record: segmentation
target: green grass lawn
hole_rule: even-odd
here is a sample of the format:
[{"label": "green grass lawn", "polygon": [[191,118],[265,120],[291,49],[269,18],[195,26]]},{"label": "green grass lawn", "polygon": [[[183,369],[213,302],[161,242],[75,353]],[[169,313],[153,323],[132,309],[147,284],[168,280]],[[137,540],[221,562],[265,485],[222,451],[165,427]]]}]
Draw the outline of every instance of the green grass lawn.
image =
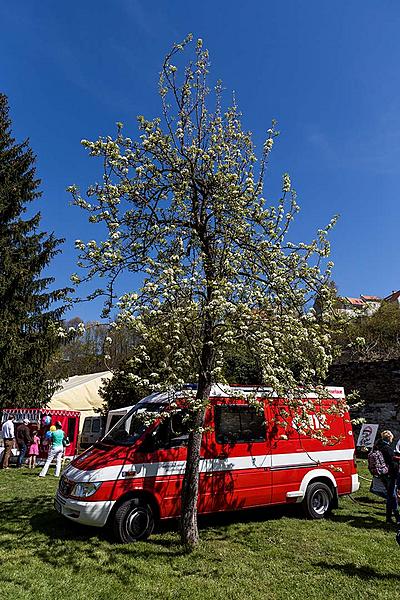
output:
[{"label": "green grass lawn", "polygon": [[[306,521],[290,508],[251,511],[208,517],[201,520],[201,545],[191,556],[183,555],[180,548],[176,522],[165,525],[147,541],[130,545],[113,544],[105,533],[91,528],[83,528],[60,518],[51,506],[57,482],[51,474],[44,480],[37,478],[38,471],[20,470],[0,471],[0,591],[2,600],[65,600],[186,599],[306,600],[319,599],[393,600],[399,596],[400,572],[400,548],[395,541],[394,529],[384,523],[384,503],[368,493],[369,484],[362,480],[362,488],[355,496],[356,503],[349,498],[342,499],[339,508],[328,521]],[[368,478],[364,463],[359,472]]]}]

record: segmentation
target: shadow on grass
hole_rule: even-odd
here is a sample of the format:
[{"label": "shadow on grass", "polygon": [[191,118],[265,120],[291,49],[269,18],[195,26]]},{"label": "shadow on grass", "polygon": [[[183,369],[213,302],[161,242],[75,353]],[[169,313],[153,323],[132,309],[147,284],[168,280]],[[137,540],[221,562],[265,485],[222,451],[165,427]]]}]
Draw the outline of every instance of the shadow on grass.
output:
[{"label": "shadow on grass", "polygon": [[[330,521],[338,523],[344,523],[352,527],[367,530],[373,529],[384,530],[393,530],[393,525],[389,524],[386,524],[383,518],[378,518],[375,516],[368,513],[361,513],[349,515],[346,515],[334,513],[330,517]],[[381,511],[382,516],[384,517],[386,511]]]},{"label": "shadow on grass", "polygon": [[32,560],[37,560],[44,565],[56,568],[67,567],[75,573],[79,573],[87,571],[96,572],[117,578],[128,586],[133,574],[141,571],[146,567],[135,565],[135,559],[140,558],[158,561],[163,557],[167,559],[182,554],[178,539],[153,539],[153,543],[141,543],[126,545],[111,543],[109,530],[82,526],[59,516],[53,508],[53,498],[48,496],[29,499],[16,498],[0,503],[0,545],[4,558],[0,560],[0,566],[6,567],[8,563],[8,554],[18,549],[18,562],[20,566],[28,568]]},{"label": "shadow on grass", "polygon": [[333,564],[322,561],[312,564],[325,570],[332,570],[348,576],[357,577],[364,580],[383,580],[381,581],[389,580],[400,581],[400,574],[396,573],[381,573],[369,566],[358,566],[353,563],[337,564]]},{"label": "shadow on grass", "polygon": [[207,531],[213,529],[226,531],[227,527],[235,524],[258,523],[269,521],[274,521],[279,520],[284,517],[293,519],[297,519],[303,516],[298,506],[292,505],[283,505],[281,506],[269,506],[257,508],[244,509],[240,510],[215,513],[207,515],[199,515],[198,520],[199,530]]},{"label": "shadow on grass", "polygon": [[377,498],[378,497],[362,496],[357,496],[357,498],[355,502],[358,504],[362,504],[378,506],[384,506],[385,504],[385,500]]},{"label": "shadow on grass", "polygon": [[[17,498],[0,503],[0,526],[1,546],[3,550],[11,550],[22,543],[25,549],[33,552],[47,563],[56,564],[61,557],[79,571],[80,565],[80,549],[84,549],[85,559],[94,558],[98,548],[122,555],[133,552],[135,556],[168,555],[177,556],[183,553],[179,543],[179,521],[175,519],[163,521],[158,525],[156,533],[148,542],[129,545],[118,544],[113,540],[109,528],[96,528],[84,526],[61,517],[53,508],[53,498],[49,496],[25,499]],[[275,520],[285,517],[293,518],[299,516],[296,506],[286,506],[282,507],[268,507],[211,514],[199,516],[199,529],[206,532],[208,530],[219,539],[229,539],[228,527],[234,524],[256,523]],[[173,537],[166,538],[156,534],[173,534]]]},{"label": "shadow on grass", "polygon": [[[33,557],[46,565],[57,568],[64,564],[76,574],[88,570],[117,577],[128,585],[133,575],[146,567],[136,559],[158,562],[182,556],[183,552],[179,542],[179,522],[175,520],[161,522],[156,532],[149,541],[128,545],[113,543],[109,530],[83,526],[61,517],[53,508],[53,496],[46,495],[22,499],[17,497],[0,503],[0,545],[5,554],[18,548],[23,548],[23,552],[19,558],[20,563],[28,564]],[[209,538],[222,541],[230,539],[234,535],[237,542],[247,539],[249,532],[244,528],[240,531],[231,532],[230,526],[247,524],[256,526],[252,530],[257,529],[257,523],[277,521],[283,517],[291,519],[299,517],[299,506],[267,507],[199,516],[199,528]],[[366,529],[371,528],[385,528],[383,522],[368,515],[351,516],[335,514],[331,517],[333,522],[345,522],[352,526]]]}]

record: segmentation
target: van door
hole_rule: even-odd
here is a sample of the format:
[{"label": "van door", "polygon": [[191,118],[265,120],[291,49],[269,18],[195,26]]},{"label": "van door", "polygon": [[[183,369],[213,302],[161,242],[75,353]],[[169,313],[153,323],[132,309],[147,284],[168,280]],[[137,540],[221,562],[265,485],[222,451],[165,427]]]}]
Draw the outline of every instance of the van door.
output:
[{"label": "van door", "polygon": [[[136,454],[135,461],[140,460],[146,465],[147,472],[143,487],[156,496],[160,502],[161,516],[166,517],[179,516],[181,509],[181,496],[182,484],[186,466],[188,433],[188,423],[185,411],[179,411],[164,419],[143,443],[142,449],[144,456]],[[209,500],[212,494],[211,481],[207,478],[205,473],[201,473],[199,485],[199,512],[209,512]],[[204,442],[201,451],[201,456],[204,457]],[[209,485],[208,493],[204,485]]]},{"label": "van door", "polygon": [[229,510],[269,504],[271,499],[271,467],[270,444],[266,436],[267,424],[265,409],[243,403],[221,403],[213,405],[214,425],[212,450],[213,476],[213,494],[214,510]]}]

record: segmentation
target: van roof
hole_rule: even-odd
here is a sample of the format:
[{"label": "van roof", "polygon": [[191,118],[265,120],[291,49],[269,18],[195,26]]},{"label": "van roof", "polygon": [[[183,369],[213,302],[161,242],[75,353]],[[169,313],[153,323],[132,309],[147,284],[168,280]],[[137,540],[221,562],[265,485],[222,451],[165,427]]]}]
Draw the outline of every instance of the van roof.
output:
[{"label": "van roof", "polygon": [[[231,386],[223,384],[215,384],[211,386],[210,398],[223,398],[230,397],[234,398],[243,395],[245,396],[256,393],[256,397],[268,397],[277,398],[277,395],[272,388],[255,386],[245,386],[235,385]],[[190,385],[181,390],[174,393],[173,391],[158,392],[151,394],[139,401],[145,403],[169,404],[172,400],[179,398],[184,398],[188,395],[186,390],[191,389],[195,392],[196,386]],[[325,388],[331,398],[345,398],[344,387],[328,386]],[[304,398],[316,398],[321,397],[316,393],[305,393]]]}]

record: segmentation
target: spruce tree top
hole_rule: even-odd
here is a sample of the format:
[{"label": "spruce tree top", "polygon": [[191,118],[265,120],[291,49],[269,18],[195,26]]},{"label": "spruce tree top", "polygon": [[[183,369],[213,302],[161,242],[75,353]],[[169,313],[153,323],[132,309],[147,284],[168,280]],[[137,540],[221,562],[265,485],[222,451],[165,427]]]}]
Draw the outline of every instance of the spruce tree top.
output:
[{"label": "spruce tree top", "polygon": [[[39,189],[40,180],[36,178],[35,157],[27,140],[18,144],[12,136],[7,97],[0,93],[0,408],[9,406],[26,407],[43,406],[52,394],[55,385],[47,381],[46,364],[60,343],[57,333],[64,307],[60,304],[65,297],[66,289],[50,290],[55,278],[40,276],[59,250],[60,241],[52,234],[39,231],[41,214],[26,215],[28,204],[42,195]],[[53,309],[54,301],[59,304]]]}]

